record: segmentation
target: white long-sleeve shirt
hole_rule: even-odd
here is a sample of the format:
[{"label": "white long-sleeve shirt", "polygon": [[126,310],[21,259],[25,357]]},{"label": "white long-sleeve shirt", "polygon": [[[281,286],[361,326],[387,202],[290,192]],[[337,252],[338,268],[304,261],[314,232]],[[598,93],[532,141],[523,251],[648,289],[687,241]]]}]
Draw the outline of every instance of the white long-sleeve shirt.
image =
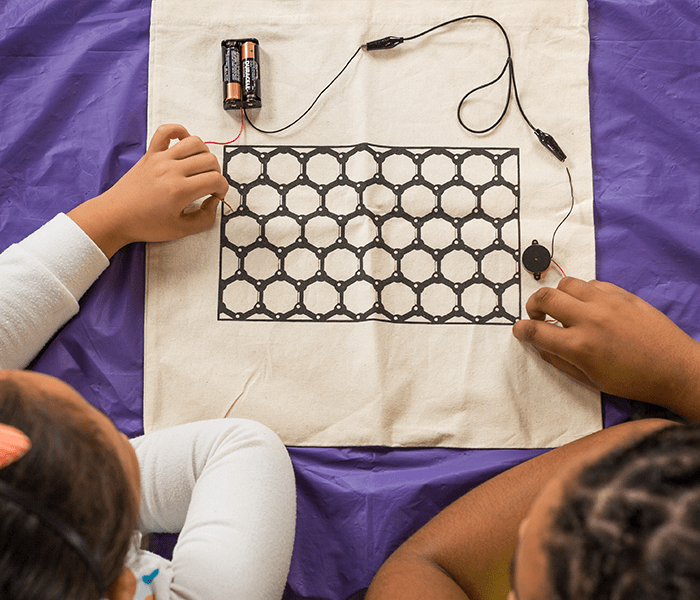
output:
[{"label": "white long-sleeve shirt", "polygon": [[[289,456],[279,438],[263,425],[238,418],[191,423],[133,439],[141,470],[140,533],[181,532],[171,561],[142,550],[131,551],[126,564],[139,575],[159,571],[151,585],[157,599],[215,600],[219,599],[268,600],[281,598],[291,558],[296,513],[294,477]],[[78,312],[78,300],[110,263],[89,237],[68,217],[62,213],[34,233],[0,254],[0,368],[24,368],[59,328]]]},{"label": "white long-sleeve shirt", "polygon": [[11,246],[0,254],[0,368],[25,368],[38,353],[54,333],[79,311],[78,301],[109,264],[108,259],[80,227],[64,214],[60,214],[20,242]]}]

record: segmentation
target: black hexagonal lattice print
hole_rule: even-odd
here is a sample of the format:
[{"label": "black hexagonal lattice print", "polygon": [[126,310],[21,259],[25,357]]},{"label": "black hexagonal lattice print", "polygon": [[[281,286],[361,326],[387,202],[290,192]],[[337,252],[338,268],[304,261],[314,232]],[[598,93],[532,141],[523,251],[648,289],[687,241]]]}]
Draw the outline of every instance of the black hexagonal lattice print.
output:
[{"label": "black hexagonal lattice print", "polygon": [[225,210],[221,220],[221,245],[218,320],[325,322],[356,322],[376,320],[400,323],[447,324],[511,324],[520,318],[519,150],[515,149],[457,148],[404,148],[362,144],[345,147],[259,146],[227,146],[224,150],[224,173],[232,187],[226,199],[233,210]]}]

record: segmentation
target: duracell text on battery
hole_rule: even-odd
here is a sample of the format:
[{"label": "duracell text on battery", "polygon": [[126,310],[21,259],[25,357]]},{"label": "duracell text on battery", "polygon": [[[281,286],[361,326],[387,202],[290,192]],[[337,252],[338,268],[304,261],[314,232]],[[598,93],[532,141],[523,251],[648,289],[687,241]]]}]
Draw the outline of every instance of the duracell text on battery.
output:
[{"label": "duracell text on battery", "polygon": [[260,83],[259,47],[258,39],[248,38],[246,39],[231,39],[222,41],[223,81],[223,103],[224,109],[261,108]]}]

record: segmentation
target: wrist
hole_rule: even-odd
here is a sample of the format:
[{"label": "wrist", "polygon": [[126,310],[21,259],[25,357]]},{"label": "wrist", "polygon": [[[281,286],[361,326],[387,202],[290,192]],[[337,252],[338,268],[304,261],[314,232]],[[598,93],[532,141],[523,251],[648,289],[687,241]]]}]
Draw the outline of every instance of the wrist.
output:
[{"label": "wrist", "polygon": [[668,388],[670,392],[664,399],[663,405],[684,417],[693,421],[700,422],[700,343],[687,336],[687,343],[682,350],[682,352],[678,352],[679,362],[674,378],[669,383]]},{"label": "wrist", "polygon": [[109,200],[110,190],[79,205],[67,214],[92,240],[109,259],[121,248],[132,241],[128,239],[122,234],[117,220],[110,209],[112,204]]}]

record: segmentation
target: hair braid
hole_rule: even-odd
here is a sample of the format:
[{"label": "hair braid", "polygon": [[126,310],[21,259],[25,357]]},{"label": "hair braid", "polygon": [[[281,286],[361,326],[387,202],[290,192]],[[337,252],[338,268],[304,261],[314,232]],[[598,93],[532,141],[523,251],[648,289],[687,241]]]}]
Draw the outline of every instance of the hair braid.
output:
[{"label": "hair braid", "polygon": [[700,593],[700,427],[674,426],[654,433],[627,448],[616,451],[585,468],[565,493],[561,507],[555,511],[546,543],[552,598],[556,600],[688,600],[698,598]]}]

